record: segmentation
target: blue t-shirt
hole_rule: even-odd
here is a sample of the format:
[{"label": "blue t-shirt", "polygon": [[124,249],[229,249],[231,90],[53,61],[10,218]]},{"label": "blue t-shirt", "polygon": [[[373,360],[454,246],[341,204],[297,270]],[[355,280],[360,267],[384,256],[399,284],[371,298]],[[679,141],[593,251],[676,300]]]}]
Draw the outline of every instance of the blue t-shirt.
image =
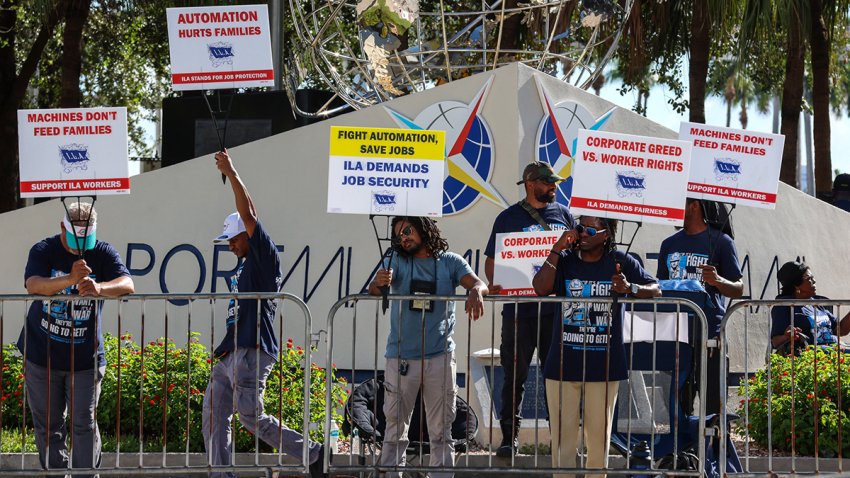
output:
[{"label": "blue t-shirt", "polygon": [[[432,311],[423,313],[418,310],[409,310],[410,301],[394,301],[391,313],[391,321],[385,357],[390,358],[413,359],[429,358],[453,351],[455,346],[452,336],[455,323],[455,302],[431,301]],[[434,282],[436,276],[435,295],[453,295],[464,276],[474,273],[470,266],[460,255],[447,251],[437,257],[419,258],[393,256],[391,266],[393,270],[392,293],[402,295],[411,294],[411,281],[421,281]],[[422,347],[423,323],[424,314],[424,351]],[[384,267],[388,267],[386,259]]]},{"label": "blue t-shirt", "polygon": [[[662,280],[702,280],[702,271],[698,266],[709,264],[714,265],[721,277],[733,282],[739,280],[742,276],[735,244],[729,236],[713,228],[709,227],[699,234],[689,235],[682,229],[666,239],[661,244],[658,258],[657,279]],[[720,323],[726,311],[725,299],[718,289],[705,283],[706,291],[712,299],[711,304],[703,309],[706,316],[709,336],[716,337],[719,332]]]},{"label": "blue t-shirt", "polygon": [[[502,233],[543,231],[542,226],[522,207],[518,204],[514,204],[500,213],[496,218],[484,253],[488,258],[495,258],[495,245],[496,235]],[[541,217],[549,226],[551,230],[566,230],[575,228],[575,220],[567,207],[559,203],[550,203],[544,208],[537,210]],[[536,318],[538,313],[538,303],[527,302],[518,304],[517,318],[522,319]],[[542,303],[540,307],[541,317],[553,316],[558,311],[558,304],[552,303]],[[513,303],[505,303],[502,310],[502,318],[513,318],[515,313]]]},{"label": "blue t-shirt", "polygon": [[[587,303],[576,303],[565,301],[562,305],[562,320],[553,322],[552,343],[545,363],[544,376],[548,379],[563,381],[578,381],[597,382],[625,380],[627,370],[623,340],[622,320],[624,304],[616,309],[612,317],[611,302]],[[554,291],[558,297],[611,297],[611,277],[615,274],[617,261],[621,264],[621,269],[628,282],[642,285],[654,283],[655,279],[650,276],[634,258],[620,251],[605,255],[597,262],[585,262],[580,259],[578,251],[563,251],[559,259],[556,272]],[[608,365],[607,376],[605,366],[607,360]]]},{"label": "blue t-shirt", "polygon": [[[771,312],[771,337],[784,334],[791,321],[791,311],[793,307],[793,326],[801,329],[803,333],[815,340],[816,345],[831,345],[837,343],[838,322],[830,307],[808,305],[806,306],[774,306]],[[789,295],[779,295],[775,299],[795,299]],[[828,300],[822,296],[814,296],[811,300]]]},{"label": "blue t-shirt", "polygon": [[[231,300],[228,307],[226,323],[227,332],[222,342],[215,350],[214,354],[219,357],[234,350],[234,338],[237,347],[254,349],[257,345],[257,320],[260,319],[260,333],[259,344],[262,350],[273,357],[277,356],[279,349],[273,326],[277,302],[273,300],[262,300],[262,306],[258,317],[257,300],[243,299],[238,302]],[[265,292],[279,292],[282,281],[282,275],[280,269],[280,261],[275,243],[264,229],[261,223],[257,222],[253,235],[249,237],[249,250],[242,264],[231,278],[230,289],[232,293]],[[238,316],[238,331],[236,326]]]},{"label": "blue t-shirt", "polygon": [[[71,371],[71,350],[73,341],[73,370],[88,370],[106,365],[101,328],[102,300],[86,298],[71,301],[57,300],[47,302],[34,301],[28,310],[25,327],[21,332],[17,345],[26,359],[42,367],[48,367],[48,342],[50,351],[50,367],[58,370]],[[65,249],[57,235],[38,242],[30,250],[24,276],[26,280],[34,276],[48,278],[68,275],[79,257]],[[85,252],[84,257],[88,267],[92,269],[91,278],[99,283],[130,275],[116,250],[107,242],[97,241],[93,249]],[[79,294],[75,285],[59,292],[57,296]]]}]

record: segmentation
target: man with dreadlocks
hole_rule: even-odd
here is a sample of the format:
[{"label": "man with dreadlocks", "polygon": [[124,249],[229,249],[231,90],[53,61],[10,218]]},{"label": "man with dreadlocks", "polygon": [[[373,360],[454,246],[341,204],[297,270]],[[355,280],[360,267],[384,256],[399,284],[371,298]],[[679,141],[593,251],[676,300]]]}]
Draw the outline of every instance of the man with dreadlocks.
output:
[{"label": "man with dreadlocks", "polygon": [[[627,376],[622,320],[624,305],[612,310],[611,301],[563,303],[562,320],[553,322],[552,341],[544,369],[553,450],[552,454],[553,468],[575,468],[579,423],[582,416],[588,468],[606,468],[615,406],[620,382]],[[539,296],[555,295],[563,297],[610,297],[614,294],[628,294],[639,299],[661,296],[656,282],[633,257],[616,249],[617,220],[584,216],[576,228],[564,232],[533,279],[534,290]],[[572,476],[555,474],[555,478]],[[592,478],[604,475],[586,475]]]},{"label": "man with dreadlocks", "polygon": [[[726,311],[725,298],[740,298],[743,293],[742,275],[734,242],[730,236],[708,224],[703,202],[696,199],[688,198],[685,207],[684,228],[661,242],[658,258],[657,276],[659,280],[692,281],[700,289],[705,291],[707,300],[699,304],[708,322],[708,338],[712,339],[718,336],[720,323]],[[719,373],[720,369],[720,354],[714,349],[710,349],[708,356],[707,368],[706,397],[699,397],[706,402],[706,414],[720,413]],[[701,378],[697,372],[700,368],[699,354],[695,353],[694,368],[683,390],[681,400],[683,409],[688,415],[693,414],[693,403]],[[692,327],[693,344],[698,344],[702,340],[700,327]]]},{"label": "man with dreadlocks", "polygon": [[[385,400],[383,409],[386,419],[386,427],[380,461],[383,466],[403,465],[405,451],[409,443],[407,435],[417,395],[421,389],[430,441],[430,466],[453,467],[454,453],[451,426],[455,417],[456,381],[455,343],[452,338],[455,321],[455,303],[429,300],[428,295],[453,295],[459,284],[468,290],[465,309],[471,320],[477,320],[483,313],[483,297],[489,290],[461,256],[448,251],[448,244],[433,220],[421,217],[395,217],[392,221],[393,246],[398,256],[386,261],[369,286],[370,295],[382,295],[381,287],[391,286],[393,293],[403,295],[423,295],[422,300],[396,301],[393,305],[386,351]],[[445,473],[430,476],[452,476]]]}]

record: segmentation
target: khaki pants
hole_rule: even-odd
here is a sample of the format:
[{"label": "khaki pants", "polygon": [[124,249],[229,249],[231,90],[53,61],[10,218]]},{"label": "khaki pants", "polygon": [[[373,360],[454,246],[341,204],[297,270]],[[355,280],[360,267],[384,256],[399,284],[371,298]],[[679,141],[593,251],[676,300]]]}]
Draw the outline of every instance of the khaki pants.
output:
[{"label": "khaki pants", "polygon": [[[456,383],[455,378],[456,364],[453,352],[422,360],[407,360],[408,370],[406,375],[399,375],[399,358],[388,358],[386,362],[384,412],[386,420],[386,430],[379,460],[379,465],[390,466],[403,465],[405,461],[405,451],[409,445],[408,432],[418,392],[421,386],[430,444],[430,466],[452,467],[454,462],[454,443],[451,436],[451,428],[456,412]],[[453,473],[429,473],[432,478],[451,478]],[[386,476],[400,476],[402,473],[394,474],[387,473]]]},{"label": "khaki pants", "polygon": [[[607,467],[613,417],[620,381],[600,382],[564,382],[546,379],[546,389],[552,439],[552,468],[576,468],[576,461],[578,434],[583,403],[583,425],[584,441],[587,452],[586,469],[602,469]],[[554,474],[553,478],[575,478],[573,474]],[[605,474],[587,474],[586,478],[603,478]],[[582,388],[585,394],[582,398]]]}]

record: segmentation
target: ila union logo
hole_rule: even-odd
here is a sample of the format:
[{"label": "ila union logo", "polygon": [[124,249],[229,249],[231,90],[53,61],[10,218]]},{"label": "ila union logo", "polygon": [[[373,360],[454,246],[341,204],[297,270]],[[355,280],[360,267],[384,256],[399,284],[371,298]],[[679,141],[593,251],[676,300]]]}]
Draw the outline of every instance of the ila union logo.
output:
[{"label": "ila union logo", "polygon": [[61,164],[65,173],[70,173],[75,170],[88,170],[88,163],[91,159],[88,150],[88,145],[73,143],[71,144],[59,146]]},{"label": "ila union logo", "polygon": [[215,42],[217,43],[207,44],[210,61],[213,67],[218,67],[224,65],[232,65],[234,56],[233,48],[232,44],[221,42]]},{"label": "ila union logo", "polygon": [[628,171],[624,172],[616,172],[616,188],[620,197],[637,197],[639,198],[643,196],[643,192],[646,188],[645,179],[645,175],[634,171]]}]

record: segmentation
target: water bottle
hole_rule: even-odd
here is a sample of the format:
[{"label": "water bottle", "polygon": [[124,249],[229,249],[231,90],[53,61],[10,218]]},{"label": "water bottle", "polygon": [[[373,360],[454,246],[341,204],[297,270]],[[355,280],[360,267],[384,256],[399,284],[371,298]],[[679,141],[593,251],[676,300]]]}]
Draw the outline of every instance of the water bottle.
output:
[{"label": "water bottle", "polygon": [[339,439],[340,431],[337,424],[335,420],[331,420],[329,439],[329,444],[328,449],[334,454],[339,454]]},{"label": "water bottle", "polygon": [[[631,454],[630,465],[630,469],[635,470],[650,470],[652,462],[651,457],[651,450],[648,443],[645,441],[640,441],[634,448]],[[643,474],[639,472],[631,475],[632,478],[647,478],[651,475]]]}]

